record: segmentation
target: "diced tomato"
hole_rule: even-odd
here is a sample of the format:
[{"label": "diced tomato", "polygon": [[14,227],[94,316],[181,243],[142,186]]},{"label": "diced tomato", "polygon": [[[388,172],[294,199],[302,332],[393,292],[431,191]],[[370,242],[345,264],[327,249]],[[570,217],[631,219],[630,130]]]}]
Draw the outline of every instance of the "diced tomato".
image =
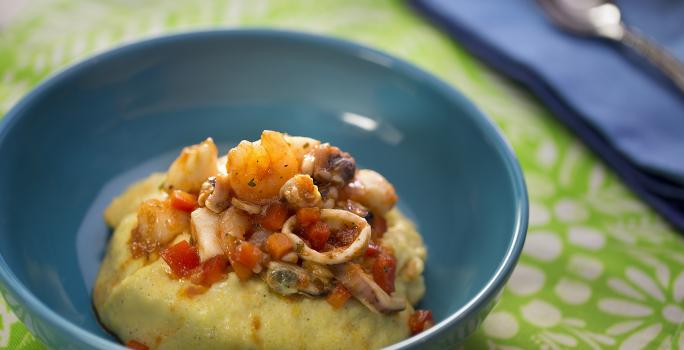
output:
[{"label": "diced tomato", "polygon": [[177,209],[183,211],[187,212],[191,212],[197,208],[197,198],[191,194],[180,190],[173,190],[170,195],[170,201],[172,206]]},{"label": "diced tomato", "polygon": [[275,203],[268,206],[265,213],[260,222],[263,227],[270,230],[276,231],[281,229],[284,223],[288,217],[288,210],[286,205],[281,203]]},{"label": "diced tomato", "polygon": [[253,274],[253,271],[249,268],[236,261],[232,263],[232,267],[239,279],[244,282],[245,281],[249,280]]},{"label": "diced tomato", "polygon": [[298,210],[296,214],[297,220],[300,226],[305,227],[309,226],[319,221],[320,217],[320,209],[316,207],[311,208],[302,208]]},{"label": "diced tomato", "polygon": [[242,241],[237,247],[235,254],[235,261],[251,270],[258,265],[262,261],[263,257],[263,252],[257,247],[253,244],[246,241]]},{"label": "diced tomato", "polygon": [[167,248],[160,253],[161,256],[170,267],[174,274],[180,277],[184,277],[192,273],[192,270],[200,265],[200,258],[197,249],[184,240],[183,240]]},{"label": "diced tomato", "polygon": [[371,221],[371,230],[373,238],[377,239],[382,237],[383,235],[387,230],[387,222],[385,218],[384,217],[380,215],[374,214]]},{"label": "diced tomato", "polygon": [[228,262],[227,258],[222,255],[218,255],[206,261],[202,265],[202,273],[201,284],[206,286],[210,286],[214,283],[218,282],[223,278]]},{"label": "diced tomato", "polygon": [[325,244],[330,236],[330,231],[328,225],[322,221],[318,221],[314,224],[309,226],[304,229],[305,236],[308,240],[312,248],[320,252],[325,246]]},{"label": "diced tomato", "polygon": [[372,257],[378,255],[380,252],[380,247],[376,244],[372,242],[370,242],[365,253],[365,256],[368,257]]},{"label": "diced tomato", "polygon": [[283,233],[275,233],[270,235],[267,239],[266,244],[266,248],[272,258],[280,260],[284,255],[293,250],[294,247],[291,240]]},{"label": "diced tomato", "polygon": [[339,309],[344,306],[351,296],[351,293],[341,284],[337,284],[327,297],[326,300],[334,309]]},{"label": "diced tomato", "polygon": [[427,310],[417,310],[412,314],[411,314],[408,321],[410,330],[413,336],[429,328],[434,325],[433,317],[431,311]]},{"label": "diced tomato", "polygon": [[142,343],[135,340],[130,340],[126,343],[126,347],[131,349],[138,350],[148,350],[149,348],[145,345]]},{"label": "diced tomato", "polygon": [[381,252],[376,258],[372,268],[372,273],[374,281],[386,292],[389,294],[395,291],[396,259],[392,255],[382,252]]}]

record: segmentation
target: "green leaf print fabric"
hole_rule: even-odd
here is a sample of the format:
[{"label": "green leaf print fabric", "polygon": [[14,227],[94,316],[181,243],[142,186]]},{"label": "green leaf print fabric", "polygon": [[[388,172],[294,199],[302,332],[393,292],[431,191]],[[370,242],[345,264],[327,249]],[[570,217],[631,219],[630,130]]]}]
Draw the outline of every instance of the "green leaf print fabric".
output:
[{"label": "green leaf print fabric", "polygon": [[[0,31],[0,115],[6,113],[16,101],[47,76],[78,60],[121,44],[166,33],[210,28],[273,27],[320,33],[353,40],[383,50],[417,64],[461,90],[497,123],[515,150],[523,167],[530,195],[531,212],[529,233],[521,259],[495,308],[476,333],[461,347],[472,349],[684,349],[684,243],[681,237],[623,186],[615,176],[526,91],[490,71],[450,39],[422,19],[401,0],[198,0],[160,1],[108,0],[96,1],[56,0],[35,0]],[[44,349],[43,345],[31,335],[0,297],[0,349]]]}]

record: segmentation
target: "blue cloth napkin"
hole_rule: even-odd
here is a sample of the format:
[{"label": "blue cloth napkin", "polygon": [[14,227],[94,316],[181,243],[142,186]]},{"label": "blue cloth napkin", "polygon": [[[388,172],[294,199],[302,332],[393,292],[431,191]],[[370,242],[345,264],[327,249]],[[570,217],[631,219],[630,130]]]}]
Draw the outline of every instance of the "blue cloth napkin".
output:
[{"label": "blue cloth napkin", "polygon": [[[610,166],[614,169],[629,187],[679,229],[684,230],[684,96],[663,76],[637,55],[620,45],[601,40],[577,37],[562,31],[549,22],[534,0],[412,0],[413,5],[452,35],[476,56],[503,73],[527,86],[571,129]],[[666,0],[623,0],[616,3],[622,8],[624,21],[659,43],[684,62],[684,1]]]}]

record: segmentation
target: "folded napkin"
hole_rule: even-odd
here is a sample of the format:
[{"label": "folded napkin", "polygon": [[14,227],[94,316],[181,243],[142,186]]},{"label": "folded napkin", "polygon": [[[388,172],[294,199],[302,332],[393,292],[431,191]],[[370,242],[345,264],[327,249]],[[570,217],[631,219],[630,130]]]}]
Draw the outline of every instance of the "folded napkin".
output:
[{"label": "folded napkin", "polygon": [[[577,37],[562,31],[549,22],[534,0],[413,0],[412,4],[442,27],[475,55],[496,69],[527,86],[571,129],[613,169],[632,190],[678,228],[684,231],[684,96],[668,81],[639,57],[622,46],[605,41]],[[660,0],[618,0],[625,21],[659,43],[684,62],[684,1]]]}]

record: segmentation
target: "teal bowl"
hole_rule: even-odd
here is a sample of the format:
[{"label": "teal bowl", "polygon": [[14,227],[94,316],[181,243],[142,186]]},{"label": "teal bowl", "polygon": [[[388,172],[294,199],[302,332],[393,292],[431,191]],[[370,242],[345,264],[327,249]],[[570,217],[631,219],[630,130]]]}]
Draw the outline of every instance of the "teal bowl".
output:
[{"label": "teal bowl", "polygon": [[345,41],[307,34],[269,30],[220,30],[173,35],[127,45],[83,61],[46,80],[6,114],[0,129],[0,268],[0,289],[15,313],[39,339],[53,349],[123,349],[99,326],[91,305],[91,289],[110,234],[101,217],[105,205],[127,185],[153,171],[165,169],[181,147],[212,136],[224,151],[242,139],[256,139],[262,129],[272,129],[329,141],[354,155],[361,166],[376,169],[394,183],[400,196],[400,207],[416,222],[425,239],[429,255],[425,273],[427,292],[420,306],[433,311],[437,326],[388,348],[393,349],[444,349],[459,343],[475,330],[495,303],[520,254],[525,237],[528,215],[527,195],[521,170],[509,146],[486,116],[450,86],[410,64],[373,49]]}]

